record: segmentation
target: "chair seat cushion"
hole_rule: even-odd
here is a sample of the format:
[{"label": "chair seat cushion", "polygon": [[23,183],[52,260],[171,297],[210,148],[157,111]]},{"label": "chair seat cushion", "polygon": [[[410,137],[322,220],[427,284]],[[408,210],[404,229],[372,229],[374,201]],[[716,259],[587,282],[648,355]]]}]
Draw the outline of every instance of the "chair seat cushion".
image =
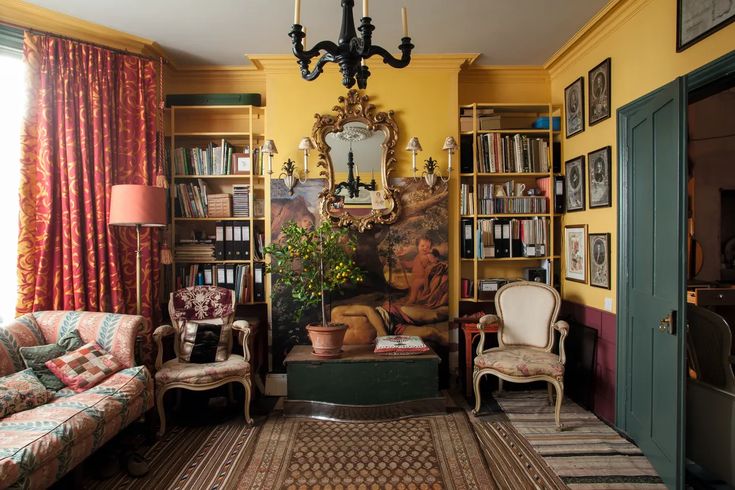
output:
[{"label": "chair seat cushion", "polygon": [[226,361],[200,364],[182,362],[176,358],[165,362],[157,372],[155,376],[156,382],[161,385],[177,382],[181,382],[196,385],[206,384],[218,381],[226,377],[235,376],[240,376],[244,377],[248,375],[250,371],[250,365],[241,355],[231,354]]},{"label": "chair seat cushion", "polygon": [[525,376],[546,375],[557,378],[563,376],[564,366],[560,361],[559,356],[552,353],[526,348],[505,348],[486,352],[475,358],[474,365],[480,369],[492,369],[507,375],[523,377]]}]

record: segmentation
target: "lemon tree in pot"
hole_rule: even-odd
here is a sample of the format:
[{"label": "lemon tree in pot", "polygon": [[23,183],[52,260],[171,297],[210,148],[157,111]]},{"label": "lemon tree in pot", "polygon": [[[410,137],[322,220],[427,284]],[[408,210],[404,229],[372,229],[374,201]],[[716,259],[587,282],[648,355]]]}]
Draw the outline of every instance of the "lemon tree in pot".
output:
[{"label": "lemon tree in pot", "polygon": [[350,284],[356,285],[362,282],[364,278],[363,272],[356,264],[353,255],[357,245],[346,228],[337,228],[325,221],[317,227],[303,228],[291,220],[282,227],[278,243],[272,243],[264,248],[264,253],[271,258],[266,270],[278,278],[279,287],[289,291],[296,306],[295,316],[298,322],[305,310],[321,304],[321,323],[306,326],[313,348],[314,354],[321,357],[336,357],[340,355],[343,341],[347,326],[328,322],[326,302],[325,297]]}]

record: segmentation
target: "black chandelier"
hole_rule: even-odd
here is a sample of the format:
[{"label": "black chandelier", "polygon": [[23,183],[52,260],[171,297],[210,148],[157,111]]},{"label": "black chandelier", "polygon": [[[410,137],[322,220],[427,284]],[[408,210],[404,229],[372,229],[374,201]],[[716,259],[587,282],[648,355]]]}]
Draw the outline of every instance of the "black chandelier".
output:
[{"label": "black chandelier", "polygon": [[[408,34],[406,15],[406,9],[402,7],[403,35],[399,49],[403,55],[398,60],[383,48],[372,44],[372,32],[375,28],[371,23],[371,19],[367,14],[368,0],[363,0],[363,16],[360,20],[360,36],[357,35],[353,17],[354,0],[341,0],[342,11],[342,21],[338,44],[327,40],[318,42],[310,50],[304,50],[303,41],[306,35],[300,22],[300,0],[295,0],[294,24],[290,33],[293,45],[293,53],[297,57],[303,79],[310,81],[315,80],[322,73],[324,65],[329,62],[337,63],[343,76],[342,84],[349,89],[357,82],[359,89],[365,89],[370,72],[364,60],[376,55],[382,57],[383,62],[395,68],[402,68],[408,65],[410,61],[411,51],[414,47]],[[319,56],[322,50],[325,52],[310,71],[311,60]]]},{"label": "black chandelier", "polygon": [[355,177],[354,167],[355,167],[353,151],[350,145],[347,164],[348,170],[348,175],[347,180],[339,183],[335,185],[335,194],[339,193],[344,188],[348,193],[350,199],[359,197],[360,188],[362,188],[368,191],[372,191],[376,190],[376,182],[374,178],[372,178],[370,184],[366,184],[362,182],[360,176]]}]

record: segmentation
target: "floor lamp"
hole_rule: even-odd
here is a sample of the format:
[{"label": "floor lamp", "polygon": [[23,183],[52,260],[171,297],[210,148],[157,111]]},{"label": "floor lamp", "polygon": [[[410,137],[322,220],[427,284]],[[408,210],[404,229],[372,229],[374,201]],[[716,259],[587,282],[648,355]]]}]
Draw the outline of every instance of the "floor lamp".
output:
[{"label": "floor lamp", "polygon": [[166,188],[143,185],[127,185],[112,185],[109,224],[119,226],[135,226],[137,242],[136,251],[136,288],[137,306],[136,313],[140,316],[142,309],[141,286],[141,254],[140,235],[141,227],[165,227],[167,223],[166,216]]}]

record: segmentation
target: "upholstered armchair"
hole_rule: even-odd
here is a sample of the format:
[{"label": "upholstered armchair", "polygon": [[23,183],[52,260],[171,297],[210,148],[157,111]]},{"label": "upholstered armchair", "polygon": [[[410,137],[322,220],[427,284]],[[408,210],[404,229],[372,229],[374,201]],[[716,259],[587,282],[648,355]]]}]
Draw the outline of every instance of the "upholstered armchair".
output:
[{"label": "upholstered armchair", "polygon": [[[234,382],[241,383],[245,390],[244,416],[247,423],[252,423],[249,411],[252,386],[251,385],[248,340],[250,330],[247,320],[234,320],[235,308],[235,296],[232,290],[210,286],[195,286],[177,290],[171,294],[169,309],[172,325],[162,325],[155,330],[154,337],[158,350],[155,367],[156,402],[160,420],[159,436],[164,434],[166,426],[165,422],[164,395],[169,389],[180,388],[196,391],[210,390]],[[216,362],[200,363],[187,362],[183,360],[184,339],[191,334],[191,324],[199,324],[231,326],[232,333],[229,337],[225,358]],[[176,357],[163,363],[163,351],[162,338],[169,335],[175,335],[173,344]],[[243,351],[243,355],[231,354],[234,332],[240,332]]]},{"label": "upholstered armchair", "polygon": [[687,351],[690,374],[687,380],[686,390],[686,451],[687,457],[730,485],[735,487],[735,394],[735,376],[733,372],[735,357],[731,355],[732,337],[730,326],[724,318],[711,310],[692,304],[687,304]]},{"label": "upholstered armchair", "polygon": [[[564,342],[569,330],[568,322],[556,320],[561,304],[559,293],[548,285],[536,282],[519,281],[507,284],[499,289],[495,297],[496,315],[484,315],[479,321],[480,338],[474,363],[473,380],[475,399],[474,415],[478,413],[481,405],[480,379],[488,373],[498,377],[501,391],[503,380],[521,383],[544,381],[548,383],[550,402],[552,397],[551,391],[552,385],[556,391],[555,417],[557,429],[561,431],[560,413],[563,397],[563,380],[565,360]],[[484,328],[491,324],[498,324],[498,347],[484,350]],[[559,355],[552,352],[555,338],[554,330],[560,331]]]}]

